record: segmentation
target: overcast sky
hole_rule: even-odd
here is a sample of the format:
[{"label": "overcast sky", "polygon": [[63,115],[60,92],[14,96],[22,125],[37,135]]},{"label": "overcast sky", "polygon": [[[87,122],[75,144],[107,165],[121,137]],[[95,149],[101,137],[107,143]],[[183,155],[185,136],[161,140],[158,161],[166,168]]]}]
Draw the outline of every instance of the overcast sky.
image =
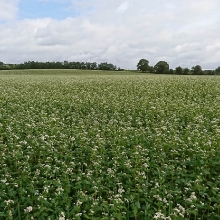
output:
[{"label": "overcast sky", "polygon": [[178,66],[191,68],[192,66],[201,65],[203,69],[216,69],[220,64],[220,0],[101,0],[0,0],[0,61],[7,63],[21,63],[25,61],[62,61],[109,62],[126,69],[136,69],[137,62],[142,58],[149,60],[149,64],[153,66],[160,60],[166,60],[172,69]]}]

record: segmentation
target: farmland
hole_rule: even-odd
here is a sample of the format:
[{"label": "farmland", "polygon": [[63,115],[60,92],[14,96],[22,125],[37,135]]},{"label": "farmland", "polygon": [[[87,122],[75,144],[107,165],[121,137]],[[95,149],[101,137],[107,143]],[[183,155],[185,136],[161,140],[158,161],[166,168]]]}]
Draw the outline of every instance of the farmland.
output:
[{"label": "farmland", "polygon": [[81,75],[79,71],[52,70],[47,72],[39,71],[18,71],[0,72],[0,219],[76,219],[107,220],[132,219],[136,220],[153,219],[191,219],[195,220],[210,219],[220,219],[220,80],[219,76],[175,76],[135,74],[131,72],[127,75],[109,74],[88,71]]}]

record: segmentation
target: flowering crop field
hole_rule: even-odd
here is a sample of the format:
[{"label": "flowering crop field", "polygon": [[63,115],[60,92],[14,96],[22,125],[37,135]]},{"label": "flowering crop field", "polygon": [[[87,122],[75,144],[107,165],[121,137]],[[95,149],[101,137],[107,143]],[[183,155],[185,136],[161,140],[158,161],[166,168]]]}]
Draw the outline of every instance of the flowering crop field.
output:
[{"label": "flowering crop field", "polygon": [[61,74],[51,75],[12,75],[0,74],[0,219],[60,219],[80,219],[133,220],[172,219],[214,220],[220,219],[220,78],[216,76],[196,76],[114,75],[85,75],[63,74],[61,69]]}]

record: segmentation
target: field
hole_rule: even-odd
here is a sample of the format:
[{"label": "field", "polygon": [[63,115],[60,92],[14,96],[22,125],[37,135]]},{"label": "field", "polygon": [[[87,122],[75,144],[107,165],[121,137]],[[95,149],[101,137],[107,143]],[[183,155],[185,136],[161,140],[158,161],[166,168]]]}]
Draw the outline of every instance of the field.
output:
[{"label": "field", "polygon": [[49,71],[41,71],[0,71],[0,219],[51,219],[71,219],[142,220],[163,219],[214,220],[220,219],[220,76],[172,76],[136,74],[132,72],[120,74],[116,73],[68,71],[63,70]]}]

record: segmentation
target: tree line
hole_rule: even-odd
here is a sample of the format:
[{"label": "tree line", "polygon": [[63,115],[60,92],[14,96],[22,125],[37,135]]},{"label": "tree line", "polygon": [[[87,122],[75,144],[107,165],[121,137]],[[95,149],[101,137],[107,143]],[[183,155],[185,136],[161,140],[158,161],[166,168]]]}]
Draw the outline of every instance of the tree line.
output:
[{"label": "tree line", "polygon": [[[71,62],[67,61],[59,62],[43,62],[29,61],[19,64],[4,64],[4,63],[0,61],[0,70],[27,69],[74,69],[101,70],[120,71],[124,70],[111,63],[103,62],[99,64],[96,62],[77,62],[73,61]],[[145,59],[141,59],[138,63],[137,66],[137,70],[144,72],[147,72],[159,74],[166,74],[189,75],[220,75],[220,67],[214,70],[202,70],[202,67],[199,65],[193,66],[191,69],[187,68],[183,68],[179,66],[174,69],[169,68],[169,64],[165,61],[159,61],[155,66],[151,66],[149,65],[149,61]]]},{"label": "tree line", "polygon": [[111,70],[109,71],[123,70],[120,68],[113,64],[105,62],[103,62],[99,64],[95,62],[73,62],[75,61],[70,62],[66,61],[62,62],[43,62],[29,61],[19,64],[5,64],[2,62],[0,62],[0,70],[20,69],[78,69],[97,70]]},{"label": "tree line", "polygon": [[169,64],[165,61],[159,61],[155,66],[151,66],[149,65],[149,61],[145,59],[142,59],[138,62],[137,67],[138,71],[147,72],[159,74],[168,74],[187,75],[220,75],[220,67],[214,70],[202,70],[202,67],[199,65],[193,66],[191,69],[187,68],[183,68],[179,66],[174,69],[170,69],[169,66]]}]

